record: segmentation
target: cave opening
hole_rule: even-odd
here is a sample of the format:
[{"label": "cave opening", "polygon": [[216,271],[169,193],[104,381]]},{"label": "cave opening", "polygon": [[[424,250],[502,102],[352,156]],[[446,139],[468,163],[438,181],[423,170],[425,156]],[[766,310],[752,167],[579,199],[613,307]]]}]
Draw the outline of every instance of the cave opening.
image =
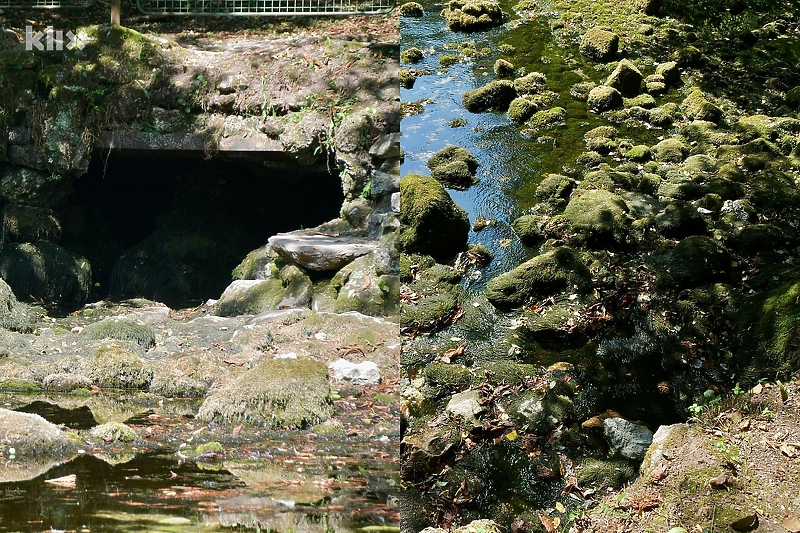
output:
[{"label": "cave opening", "polygon": [[143,298],[162,302],[173,308],[190,307],[219,296],[231,280],[231,272],[250,251],[266,244],[268,238],[277,233],[312,227],[337,217],[344,199],[339,175],[323,169],[265,160],[263,156],[203,158],[201,154],[165,155],[112,151],[94,154],[88,173],[74,180],[74,200],[62,214],[64,247],[86,258],[91,263],[93,289],[89,300]]}]

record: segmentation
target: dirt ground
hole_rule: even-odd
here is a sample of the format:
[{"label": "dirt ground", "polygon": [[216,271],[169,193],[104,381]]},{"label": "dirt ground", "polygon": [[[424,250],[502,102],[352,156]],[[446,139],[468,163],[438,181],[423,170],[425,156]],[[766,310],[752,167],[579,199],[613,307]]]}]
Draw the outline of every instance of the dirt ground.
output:
[{"label": "dirt ground", "polygon": [[744,531],[795,533],[800,531],[800,398],[800,381],[787,384],[766,383],[728,398],[700,414],[696,422],[688,425],[676,425],[663,443],[652,447],[642,466],[641,476],[631,485],[619,491],[610,493],[588,514],[576,520],[575,532],[666,532],[678,527],[693,533]]}]

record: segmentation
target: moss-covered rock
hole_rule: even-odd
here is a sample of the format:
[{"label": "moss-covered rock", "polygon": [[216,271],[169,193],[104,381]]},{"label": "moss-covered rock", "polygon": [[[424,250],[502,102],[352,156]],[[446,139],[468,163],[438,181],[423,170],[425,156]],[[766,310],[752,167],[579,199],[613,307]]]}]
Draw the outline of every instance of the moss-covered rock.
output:
[{"label": "moss-covered rock", "polygon": [[682,139],[674,137],[670,137],[659,142],[651,148],[653,157],[656,161],[670,163],[679,163],[685,159],[689,153],[689,148]]},{"label": "moss-covered rock", "polygon": [[517,96],[517,93],[512,82],[508,80],[495,80],[479,88],[465,92],[462,97],[463,104],[467,110],[472,112],[499,111],[503,112],[507,111],[510,104]]},{"label": "moss-covered rock", "polygon": [[509,61],[504,59],[497,59],[494,65],[494,69],[495,75],[499,78],[508,78],[513,77],[515,72],[515,68],[513,64]]},{"label": "moss-covered rock", "polygon": [[106,388],[119,388],[144,389],[148,387],[152,378],[152,371],[150,367],[144,360],[117,346],[104,346],[96,350],[94,357],[90,364],[89,376],[96,385]]},{"label": "moss-covered rock", "polygon": [[[646,110],[656,107],[656,99],[650,94],[640,94],[631,98],[624,98],[623,102],[626,108],[640,108]],[[650,114],[642,113],[643,117],[644,117]],[[637,113],[629,110],[629,113]]]},{"label": "moss-covered rock", "polygon": [[602,112],[621,107],[623,104],[623,98],[620,92],[615,88],[602,85],[594,88],[589,92],[587,99],[587,103],[590,109],[595,112]]},{"label": "moss-covered rock", "polygon": [[62,231],[60,218],[51,208],[15,205],[9,204],[3,210],[3,229],[13,242],[34,242],[41,239],[57,243],[61,238]]},{"label": "moss-covered rock", "polygon": [[668,103],[649,110],[647,119],[652,125],[664,128],[670,126],[676,119],[679,113],[678,106],[673,103]]},{"label": "moss-covered rock", "polygon": [[400,216],[401,225],[399,243],[400,250],[404,252],[414,252],[429,255],[441,259],[448,259],[466,247],[466,241],[470,226],[467,214],[454,203],[442,185],[433,178],[412,174],[404,177],[401,181],[401,194],[402,198]]},{"label": "moss-covered rock", "polygon": [[681,47],[673,53],[673,60],[679,68],[694,67],[702,65],[705,61],[705,57],[701,51],[695,46],[689,45],[690,46]]},{"label": "moss-covered rock", "polygon": [[148,350],[155,345],[156,338],[154,329],[147,325],[137,323],[131,320],[119,317],[111,317],[98,322],[91,324],[84,329],[82,333],[92,340],[111,339],[123,341],[131,341],[140,345],[144,350]]},{"label": "moss-covered rock", "polygon": [[538,198],[549,203],[557,207],[564,207],[570,195],[576,184],[576,180],[570,177],[558,174],[547,174],[542,180],[537,187],[535,193]]},{"label": "moss-covered rock", "polygon": [[400,5],[398,9],[400,16],[411,17],[422,17],[424,14],[423,6],[416,2],[407,2],[407,3]]},{"label": "moss-covered rock", "polygon": [[232,278],[235,280],[251,280],[268,279],[277,275],[278,269],[272,256],[270,245],[265,245],[248,253],[242,261],[232,272]]},{"label": "moss-covered rock", "polygon": [[539,72],[532,72],[514,80],[513,85],[518,94],[523,95],[531,95],[540,93],[544,89],[547,82],[546,76]]},{"label": "moss-covered rock", "polygon": [[606,190],[585,190],[571,199],[564,212],[563,216],[569,226],[572,238],[591,246],[601,246],[613,243],[623,243],[627,236],[631,221],[627,206],[621,197]]},{"label": "moss-covered rock", "polygon": [[661,288],[679,289],[692,288],[709,283],[726,280],[729,276],[732,265],[732,259],[728,250],[714,240],[705,236],[691,236],[682,240],[671,250],[665,253],[651,256],[646,262],[656,270],[656,282]]},{"label": "moss-covered rock", "polygon": [[678,200],[674,200],[661,211],[655,218],[655,228],[664,236],[670,238],[683,238],[692,235],[701,235],[706,233],[707,229],[707,225],[705,220],[698,212],[696,207],[686,202]]},{"label": "moss-covered rock", "polygon": [[469,169],[468,165],[462,161],[454,161],[454,162],[438,166],[432,171],[431,176],[450,188],[455,189],[464,190],[468,188],[477,181],[473,173]]},{"label": "moss-covered rock", "polygon": [[603,27],[593,27],[587,31],[581,39],[580,48],[580,53],[589,58],[598,61],[606,61],[612,58],[618,52],[619,46],[619,35],[608,29]]},{"label": "moss-covered rock", "polygon": [[672,61],[668,61],[660,64],[656,67],[655,74],[661,76],[665,84],[670,85],[677,85],[681,80],[681,72],[676,62]]},{"label": "moss-covered rock", "polygon": [[422,50],[416,47],[413,47],[408,49],[401,52],[400,57],[402,63],[416,63],[420,62],[424,58],[424,54]]},{"label": "moss-covered rock", "polygon": [[78,309],[88,300],[92,278],[90,263],[85,258],[77,256],[53,243],[45,241],[8,245],[0,249],[0,275],[8,284],[14,292],[61,309]]},{"label": "moss-covered rock", "polygon": [[779,248],[786,244],[789,237],[784,230],[773,224],[751,224],[745,226],[738,231],[728,243],[731,247],[744,254],[753,254],[761,252],[768,252]]},{"label": "moss-covered rock", "polygon": [[651,156],[651,150],[649,146],[645,145],[635,145],[624,153],[624,157],[630,161],[639,162],[645,162],[649,160]]},{"label": "moss-covered rock", "polygon": [[103,441],[107,443],[116,442],[132,442],[138,438],[136,431],[126,424],[119,422],[109,422],[95,427],[90,430],[89,434],[91,438]]},{"label": "moss-covered rock", "polygon": [[323,363],[307,359],[280,359],[266,361],[232,379],[205,399],[198,413],[198,418],[202,420],[212,420],[230,423],[242,422],[273,428],[285,426],[304,428],[323,422],[332,416],[333,411],[327,367]]},{"label": "moss-covered rock", "polygon": [[450,145],[435,153],[428,162],[428,166],[432,172],[432,177],[448,187],[462,190],[467,188],[476,182],[475,172],[478,166],[478,162],[476,158],[466,150],[457,146]]},{"label": "moss-covered rock", "polygon": [[592,487],[596,490],[607,487],[618,489],[636,477],[636,470],[630,461],[623,459],[601,459],[587,458],[580,462],[576,470],[576,475],[578,483],[582,486]]},{"label": "moss-covered rock", "polygon": [[546,298],[564,290],[584,290],[590,285],[591,273],[570,248],[560,247],[550,252],[544,253],[493,279],[487,285],[486,297],[495,307],[504,308],[518,306],[533,298]]},{"label": "moss-covered rock", "polygon": [[519,217],[512,222],[512,228],[514,232],[525,245],[532,246],[542,242],[546,239],[546,234],[545,230],[549,217],[541,215],[535,215],[531,214]]},{"label": "moss-covered rock", "polygon": [[529,119],[538,109],[538,105],[529,98],[522,97],[516,98],[510,103],[507,113],[508,118],[513,122],[518,123],[523,123]]},{"label": "moss-covered rock", "polygon": [[424,396],[428,399],[441,399],[465,390],[469,388],[473,380],[473,376],[469,369],[457,364],[433,364],[427,366],[423,372],[425,383],[422,390]]},{"label": "moss-covered rock", "polygon": [[626,59],[622,59],[618,64],[614,71],[607,78],[604,85],[612,87],[618,90],[624,96],[635,96],[639,93],[643,78],[642,74],[639,70],[633,63]]},{"label": "moss-covered rock", "polygon": [[69,454],[77,449],[81,442],[77,439],[73,439],[54,424],[47,421],[39,415],[19,412],[0,408],[0,431],[8,442],[12,443],[16,453],[24,457],[49,456],[57,456]]},{"label": "moss-covered rock", "polygon": [[450,0],[444,8],[441,13],[450,29],[454,31],[477,31],[501,24],[504,16],[498,2],[491,0]]},{"label": "moss-covered rock", "polygon": [[338,291],[333,308],[334,312],[341,313],[351,311],[356,311],[366,315],[375,316],[393,315],[397,312],[399,303],[399,275],[379,274],[373,253],[360,257],[338,271],[330,284]]},{"label": "moss-covered rock", "polygon": [[29,333],[33,331],[38,320],[43,316],[43,312],[29,306],[18,301],[11,288],[4,280],[0,278],[0,328],[7,330],[25,333]]},{"label": "moss-covered rock", "polygon": [[554,107],[554,108],[538,111],[529,119],[528,123],[532,128],[537,129],[563,124],[566,118],[566,110],[561,107]]},{"label": "moss-covered rock", "polygon": [[401,306],[401,329],[414,332],[423,331],[434,331],[444,326],[458,309],[460,301],[463,297],[463,291],[459,285],[460,275],[445,265],[435,264],[423,270],[413,282],[407,285],[408,293],[415,295]]},{"label": "moss-covered rock", "polygon": [[717,123],[723,118],[723,112],[721,108],[709,101],[701,90],[696,89],[685,98],[681,104],[681,109],[686,117],[692,120],[701,120]]}]

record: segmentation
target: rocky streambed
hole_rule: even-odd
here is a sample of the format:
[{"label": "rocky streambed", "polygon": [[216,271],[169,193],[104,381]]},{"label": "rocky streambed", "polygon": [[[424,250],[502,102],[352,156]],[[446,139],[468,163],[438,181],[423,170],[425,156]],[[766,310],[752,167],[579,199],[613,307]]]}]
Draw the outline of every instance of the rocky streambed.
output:
[{"label": "rocky streambed", "polygon": [[[717,15],[671,2],[492,2],[411,3],[401,7],[404,160],[401,183],[401,330],[405,336],[401,366],[407,421],[403,441],[404,529],[417,532],[427,526],[458,527],[480,519],[466,530],[553,531],[589,527],[583,518],[620,510],[598,495],[622,488],[635,477],[658,426],[681,422],[715,407],[725,395],[748,390],[761,379],[790,378],[797,370],[796,233],[798,198],[797,74],[790,66],[798,57],[797,17],[778,9],[748,10],[745,6]],[[655,502],[639,509],[657,514],[670,495],[653,488]],[[690,526],[673,516],[660,527]]]},{"label": "rocky streambed", "polygon": [[[0,251],[0,424],[2,467],[1,531],[170,531],[229,530],[321,531],[397,530],[398,360],[398,293],[399,131],[396,18],[363,19],[363,26],[252,21],[194,22],[211,28],[199,35],[191,24],[162,24],[145,18],[130,28],[104,25],[104,7],[64,17],[45,12],[27,19],[12,11],[0,14],[6,29],[1,40],[0,181],[3,227]],[[74,24],[86,45],[82,50],[25,51],[22,38],[25,23]]]}]

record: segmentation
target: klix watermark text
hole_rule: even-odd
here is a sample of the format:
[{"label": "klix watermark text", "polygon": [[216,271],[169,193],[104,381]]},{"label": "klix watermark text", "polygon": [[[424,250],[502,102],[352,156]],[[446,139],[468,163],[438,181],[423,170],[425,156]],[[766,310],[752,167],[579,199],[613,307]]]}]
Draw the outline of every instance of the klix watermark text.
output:
[{"label": "klix watermark text", "polygon": [[[34,49],[40,50],[57,51],[62,51],[65,47],[70,50],[75,48],[82,50],[85,45],[76,34],[71,31],[65,33],[61,30],[54,30],[52,26],[47,26],[45,31],[38,31],[34,34],[32,26],[27,25],[25,35],[25,49],[31,51]],[[65,37],[67,41],[65,44]]]}]

